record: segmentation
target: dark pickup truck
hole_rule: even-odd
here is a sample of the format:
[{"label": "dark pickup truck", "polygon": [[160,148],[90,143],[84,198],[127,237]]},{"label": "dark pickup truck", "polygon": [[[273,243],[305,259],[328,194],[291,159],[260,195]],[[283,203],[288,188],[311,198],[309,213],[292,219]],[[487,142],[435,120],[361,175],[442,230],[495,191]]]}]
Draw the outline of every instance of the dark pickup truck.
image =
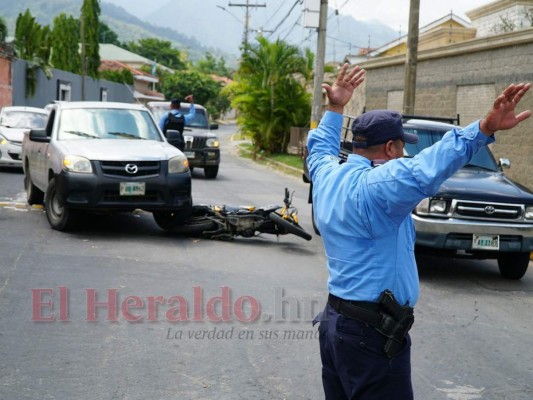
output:
[{"label": "dark pickup truck", "polygon": [[[506,177],[503,172],[503,167],[511,167],[508,159],[500,159],[498,163],[488,147],[483,147],[473,158],[469,164],[463,167],[441,185],[437,194],[421,201],[412,213],[416,231],[416,252],[440,256],[473,258],[478,259],[497,259],[500,272],[503,277],[510,279],[521,279],[527,271],[533,246],[533,192]],[[419,135],[419,141],[417,145],[405,144],[405,157],[412,157],[441,139],[445,133],[458,125],[458,118],[433,118],[404,115],[404,131]],[[341,138],[341,151],[339,155],[340,163],[344,162],[352,150],[350,125],[354,118],[346,115]],[[308,202],[312,204],[312,186],[306,164],[304,167],[303,181],[311,183]]]}]

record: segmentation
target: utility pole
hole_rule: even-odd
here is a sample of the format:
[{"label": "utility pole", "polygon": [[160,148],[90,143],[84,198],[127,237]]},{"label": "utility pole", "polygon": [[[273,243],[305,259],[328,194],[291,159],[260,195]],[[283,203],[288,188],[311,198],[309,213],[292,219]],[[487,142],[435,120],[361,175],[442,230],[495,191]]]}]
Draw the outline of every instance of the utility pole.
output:
[{"label": "utility pole", "polygon": [[252,7],[266,7],[266,4],[249,4],[249,0],[246,0],[246,4],[241,4],[229,3],[228,5],[231,7],[246,7],[245,18],[243,40],[243,44],[244,50],[245,52],[248,46],[248,33],[250,29],[249,28],[249,8]]},{"label": "utility pole", "polygon": [[328,5],[328,0],[320,0],[319,26],[318,28],[317,49],[314,76],[313,101],[310,128],[315,129],[318,125],[322,112],[322,85],[324,74],[324,66],[326,42],[327,17]]},{"label": "utility pole", "polygon": [[410,0],[409,24],[407,50],[406,54],[403,107],[403,114],[414,114],[415,104],[416,81],[417,69],[418,45],[419,23],[420,0]]},{"label": "utility pole", "polygon": [[80,25],[81,47],[81,100],[84,101],[86,97],[85,94],[86,90],[85,89],[85,81],[87,72],[86,63],[86,44],[84,24],[84,17],[82,14],[80,17]]}]

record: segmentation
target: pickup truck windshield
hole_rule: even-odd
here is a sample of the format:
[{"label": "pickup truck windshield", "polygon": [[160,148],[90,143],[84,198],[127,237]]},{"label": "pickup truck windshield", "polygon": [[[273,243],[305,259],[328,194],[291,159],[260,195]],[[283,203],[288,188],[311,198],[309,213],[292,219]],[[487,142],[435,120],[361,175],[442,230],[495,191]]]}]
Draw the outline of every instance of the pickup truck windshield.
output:
[{"label": "pickup truck windshield", "polygon": [[[445,131],[425,129],[407,128],[404,127],[404,131],[418,135],[420,141],[416,144],[405,144],[404,151],[406,157],[413,157],[421,151],[439,141],[446,132]],[[467,168],[480,168],[492,171],[498,171],[499,169],[497,164],[490,150],[486,147],[482,147],[474,156],[469,164],[466,165]]]},{"label": "pickup truck windshield", "polygon": [[156,126],[147,111],[138,110],[91,108],[81,108],[79,109],[64,109],[61,114],[59,122],[58,140],[103,139],[132,140],[138,139],[163,141]]},{"label": "pickup truck windshield", "polygon": [[[208,120],[204,109],[199,109],[197,106],[195,109],[195,114],[194,118],[185,125],[185,128],[189,127],[194,128],[204,129],[208,129]],[[166,104],[165,106],[161,107],[158,106],[150,108],[153,114],[156,121],[159,121],[164,114],[169,112],[170,110]],[[180,112],[185,115],[189,113],[189,106],[183,106],[180,108]]]},{"label": "pickup truck windshield", "polygon": [[45,128],[48,117],[47,113],[40,113],[24,111],[11,111],[5,113],[0,122],[1,125],[12,128],[42,129]]}]

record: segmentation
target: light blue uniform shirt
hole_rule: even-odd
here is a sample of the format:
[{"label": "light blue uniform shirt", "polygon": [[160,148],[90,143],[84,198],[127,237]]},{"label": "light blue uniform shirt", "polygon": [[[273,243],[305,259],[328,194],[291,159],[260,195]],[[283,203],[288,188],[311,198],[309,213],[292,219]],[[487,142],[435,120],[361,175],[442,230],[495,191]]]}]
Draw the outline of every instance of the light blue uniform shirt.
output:
[{"label": "light blue uniform shirt", "polygon": [[[188,125],[195,115],[195,110],[194,103],[191,103],[190,106],[189,111],[188,113],[184,115],[184,121],[185,125]],[[168,112],[165,112],[161,117],[159,122],[159,126],[162,132],[163,131],[164,131],[165,124],[167,123],[168,117]],[[182,114],[179,110],[175,109],[170,109],[169,111],[176,116],[178,116]]]},{"label": "light blue uniform shirt", "polygon": [[367,158],[354,154],[348,156],[347,162],[339,165],[340,135],[343,118],[341,114],[327,111],[316,129],[310,132],[308,138],[309,155],[307,159],[310,175],[313,185],[313,201],[315,220],[323,238],[329,273],[328,287],[331,294],[347,300],[376,301],[383,290],[390,289],[401,304],[415,305],[419,294],[419,282],[414,254],[415,232],[411,212],[422,199],[434,195],[445,180],[469,161],[479,148],[493,142],[495,138],[486,136],[481,132],[477,121],[460,130],[455,129],[446,133],[440,141],[411,158],[395,159],[373,169]]}]

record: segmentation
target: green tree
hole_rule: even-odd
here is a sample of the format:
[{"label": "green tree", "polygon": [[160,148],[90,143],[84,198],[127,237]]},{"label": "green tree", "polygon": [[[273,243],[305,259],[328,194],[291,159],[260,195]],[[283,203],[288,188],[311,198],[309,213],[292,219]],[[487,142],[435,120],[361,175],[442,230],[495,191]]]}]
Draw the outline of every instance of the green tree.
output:
[{"label": "green tree", "polygon": [[113,82],[124,83],[132,85],[134,84],[134,79],[133,75],[130,70],[126,69],[122,69],[120,70],[106,70],[100,71],[100,79],[108,80]]},{"label": "green tree", "polygon": [[172,69],[178,70],[182,70],[186,68],[186,64],[182,58],[181,52],[178,50],[173,48],[171,42],[153,38],[145,38],[138,40],[138,43],[130,42],[127,44],[128,50],[147,58]]},{"label": "green tree", "polygon": [[100,63],[98,35],[99,25],[99,19],[100,11],[99,0],[84,0],[81,8],[80,23],[80,34],[82,45],[82,68],[84,68],[87,75],[93,78],[97,79],[99,75],[99,71]]},{"label": "green tree", "polygon": [[36,80],[37,72],[40,68],[49,79],[52,75],[49,62],[50,56],[50,30],[48,26],[43,28],[34,18],[28,8],[24,14],[19,14],[16,21],[15,40],[15,52],[18,57],[26,61],[27,65],[26,74],[26,96],[30,97],[34,95],[36,87]]},{"label": "green tree", "polygon": [[185,70],[170,74],[165,74],[161,80],[161,89],[167,98],[177,97],[182,99],[189,94],[193,94],[196,103],[204,105],[214,118],[218,118],[220,114],[226,111],[229,106],[229,99],[224,103],[223,99],[220,97],[221,85],[206,74],[193,70]]},{"label": "green tree", "polygon": [[207,74],[214,74],[225,77],[230,77],[230,70],[226,67],[224,58],[222,56],[217,60],[210,52],[206,52],[204,58],[199,60],[196,64],[196,69],[201,72]]},{"label": "green tree", "polygon": [[99,27],[99,43],[103,43],[112,44],[119,46],[122,46],[121,42],[118,39],[118,34],[114,31],[106,24],[102,22],[100,22]]},{"label": "green tree", "polygon": [[306,83],[312,72],[309,52],[302,55],[298,48],[279,40],[271,42],[264,38],[258,38],[258,45],[247,49],[243,56],[233,84],[229,85],[224,91],[232,97],[232,104],[239,112],[238,122],[242,130],[253,138],[254,152],[263,151],[267,153],[284,153],[288,145],[291,126],[305,126],[309,123],[311,108],[310,95],[306,88]]},{"label": "green tree", "polygon": [[79,21],[71,16],[67,16],[64,12],[54,18],[52,31],[51,35],[52,45],[51,63],[55,68],[74,73],[81,73],[81,57],[79,51],[80,34],[79,29]]},{"label": "green tree", "polygon": [[7,26],[4,19],[0,16],[0,41],[3,42],[4,42],[8,34],[8,31]]}]

